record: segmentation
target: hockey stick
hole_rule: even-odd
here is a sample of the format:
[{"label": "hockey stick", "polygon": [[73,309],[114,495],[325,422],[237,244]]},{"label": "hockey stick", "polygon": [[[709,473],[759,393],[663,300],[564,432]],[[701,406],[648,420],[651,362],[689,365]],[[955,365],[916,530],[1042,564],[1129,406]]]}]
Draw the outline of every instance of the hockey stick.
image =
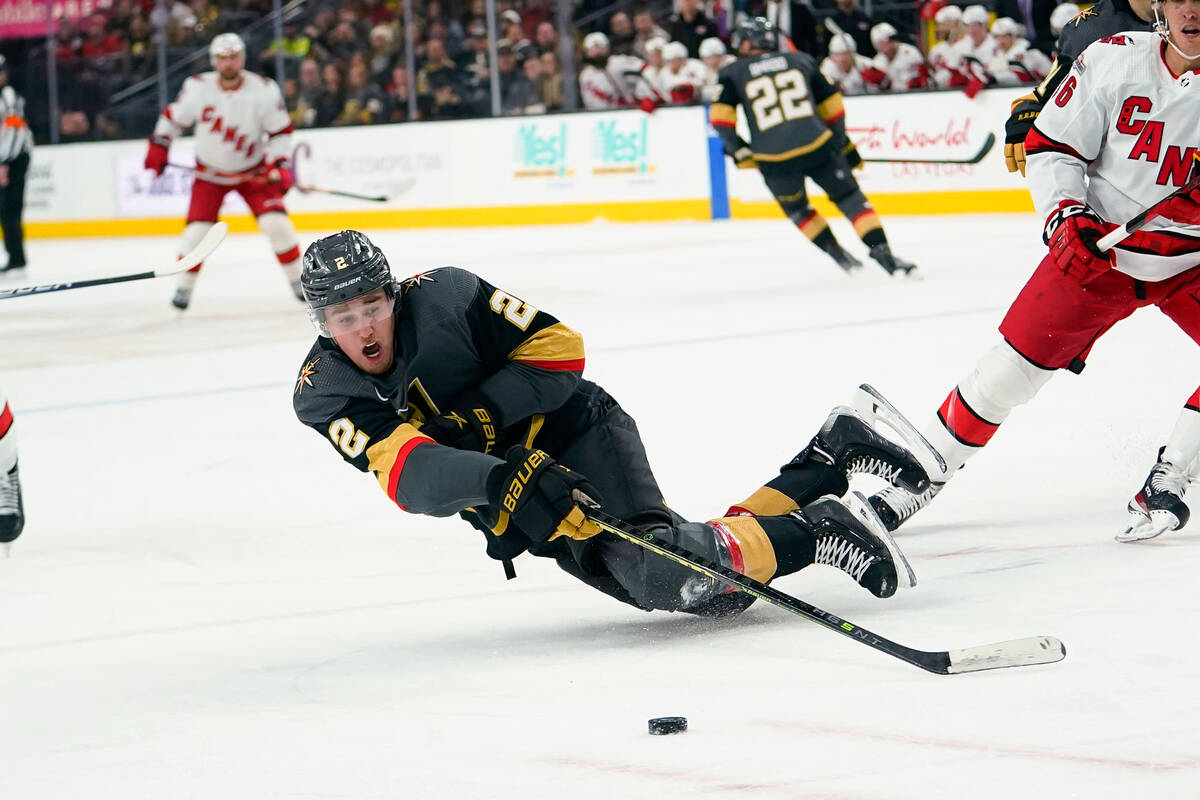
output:
[{"label": "hockey stick", "polygon": [[177,274],[188,270],[203,262],[217,247],[225,237],[228,230],[228,224],[219,221],[212,226],[194,248],[169,266],[143,272],[109,277],[0,290],[0,300],[10,298],[138,280],[161,277]]},{"label": "hockey stick", "polygon": [[[383,195],[368,195],[339,190],[296,184],[294,188],[303,193],[320,193],[374,202],[387,202],[390,197]],[[410,183],[400,190],[405,191],[412,185]]]},{"label": "hockey stick", "polygon": [[[292,187],[303,193],[321,193],[374,202],[387,202],[390,197],[383,195],[369,195],[320,187],[303,185],[296,183]],[[265,181],[261,174],[253,172],[227,173],[212,171],[202,172],[195,167],[171,162],[167,165],[176,169],[189,171],[195,175],[208,174],[224,180],[236,180],[240,182],[259,180]],[[411,179],[396,192],[401,193],[407,191],[416,180]]]},{"label": "hockey stick", "polygon": [[926,164],[956,164],[967,165],[979,163],[990,152],[996,141],[995,134],[989,132],[981,147],[970,159],[931,159],[909,158],[873,158],[863,157],[862,162],[867,163],[903,163]]},{"label": "hockey stick", "polygon": [[[1167,203],[1200,187],[1200,167],[1193,166],[1193,177],[1181,187],[1154,204],[1145,209],[1123,224],[1097,241],[1097,247],[1101,253],[1106,252],[1133,233],[1144,228],[1146,224],[1158,217],[1160,212]],[[1200,165],[1200,154],[1196,158],[1196,163]]]},{"label": "hockey stick", "polygon": [[948,651],[922,651],[896,643],[758,581],[707,560],[670,542],[657,539],[653,533],[642,530],[593,508],[585,510],[586,517],[608,532],[686,567],[857,641],[879,651],[935,674],[955,674],[993,669],[1051,663],[1062,660],[1065,656],[1065,646],[1056,637],[1040,636]]}]

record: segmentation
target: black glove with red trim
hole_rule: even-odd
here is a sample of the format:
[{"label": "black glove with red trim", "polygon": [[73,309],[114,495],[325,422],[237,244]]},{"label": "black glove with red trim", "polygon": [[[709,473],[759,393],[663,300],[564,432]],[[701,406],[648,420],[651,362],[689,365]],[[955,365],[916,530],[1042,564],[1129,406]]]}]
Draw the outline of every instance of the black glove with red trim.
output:
[{"label": "black glove with red trim", "polygon": [[1096,242],[1118,226],[1104,221],[1089,207],[1076,201],[1062,201],[1059,206],[1047,219],[1043,237],[1049,248],[1050,257],[1065,275],[1085,285],[1112,268],[1111,255],[1100,251]]}]

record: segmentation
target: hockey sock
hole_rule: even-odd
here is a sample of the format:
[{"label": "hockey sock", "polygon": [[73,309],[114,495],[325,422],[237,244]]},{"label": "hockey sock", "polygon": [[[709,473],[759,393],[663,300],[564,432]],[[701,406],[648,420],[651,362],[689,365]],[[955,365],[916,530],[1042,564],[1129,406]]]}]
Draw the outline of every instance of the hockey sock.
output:
[{"label": "hockey sock", "polygon": [[1200,451],[1200,389],[1196,390],[1183,408],[1168,439],[1161,458],[1185,471]]},{"label": "hockey sock", "polygon": [[793,573],[812,563],[815,557],[815,538],[810,527],[798,518],[789,516],[761,517],[737,516],[713,520],[708,523],[724,541],[732,560],[731,569],[764,583],[775,577]]},{"label": "hockey sock", "polygon": [[17,462],[17,439],[16,432],[13,426],[13,416],[9,405],[5,397],[0,392],[0,473],[7,474]]},{"label": "hockey sock", "polygon": [[880,220],[876,212],[869,208],[862,211],[851,220],[856,232],[865,245],[872,247],[881,244],[887,244],[887,239]]},{"label": "hockey sock", "polygon": [[276,254],[278,260],[286,275],[289,282],[294,283],[300,279],[302,265],[298,246],[295,246],[284,252]]},{"label": "hockey sock", "polygon": [[828,251],[830,242],[836,245],[836,240],[829,228],[827,220],[813,209],[798,220],[796,224],[798,229],[815,244],[822,249]]},{"label": "hockey sock", "polygon": [[830,465],[813,461],[806,461],[799,464],[790,463],[781,468],[780,475],[772,479],[745,500],[729,508],[727,514],[733,516],[748,514],[761,517],[781,516],[796,510],[827,494],[842,495],[848,490],[848,482],[845,473]]}]

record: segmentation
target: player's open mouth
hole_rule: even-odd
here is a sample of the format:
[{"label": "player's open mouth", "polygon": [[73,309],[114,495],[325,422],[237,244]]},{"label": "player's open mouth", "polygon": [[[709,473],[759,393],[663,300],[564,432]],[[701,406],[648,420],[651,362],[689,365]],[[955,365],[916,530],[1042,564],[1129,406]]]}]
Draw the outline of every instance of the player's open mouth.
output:
[{"label": "player's open mouth", "polygon": [[1181,33],[1188,38],[1195,38],[1200,35],[1200,27],[1194,24],[1185,25],[1181,30]]},{"label": "player's open mouth", "polygon": [[365,357],[373,359],[378,357],[381,352],[381,347],[378,342],[374,342],[362,348],[362,351]]}]

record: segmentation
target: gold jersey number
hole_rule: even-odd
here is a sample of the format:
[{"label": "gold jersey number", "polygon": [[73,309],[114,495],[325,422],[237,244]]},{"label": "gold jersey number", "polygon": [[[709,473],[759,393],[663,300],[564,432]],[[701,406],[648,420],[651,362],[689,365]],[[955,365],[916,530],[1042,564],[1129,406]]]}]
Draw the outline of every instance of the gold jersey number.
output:
[{"label": "gold jersey number", "polygon": [[812,116],[814,112],[805,78],[800,69],[791,69],[782,72],[765,75],[750,81],[745,86],[745,92],[750,101],[758,131],[762,132],[785,122]]}]

